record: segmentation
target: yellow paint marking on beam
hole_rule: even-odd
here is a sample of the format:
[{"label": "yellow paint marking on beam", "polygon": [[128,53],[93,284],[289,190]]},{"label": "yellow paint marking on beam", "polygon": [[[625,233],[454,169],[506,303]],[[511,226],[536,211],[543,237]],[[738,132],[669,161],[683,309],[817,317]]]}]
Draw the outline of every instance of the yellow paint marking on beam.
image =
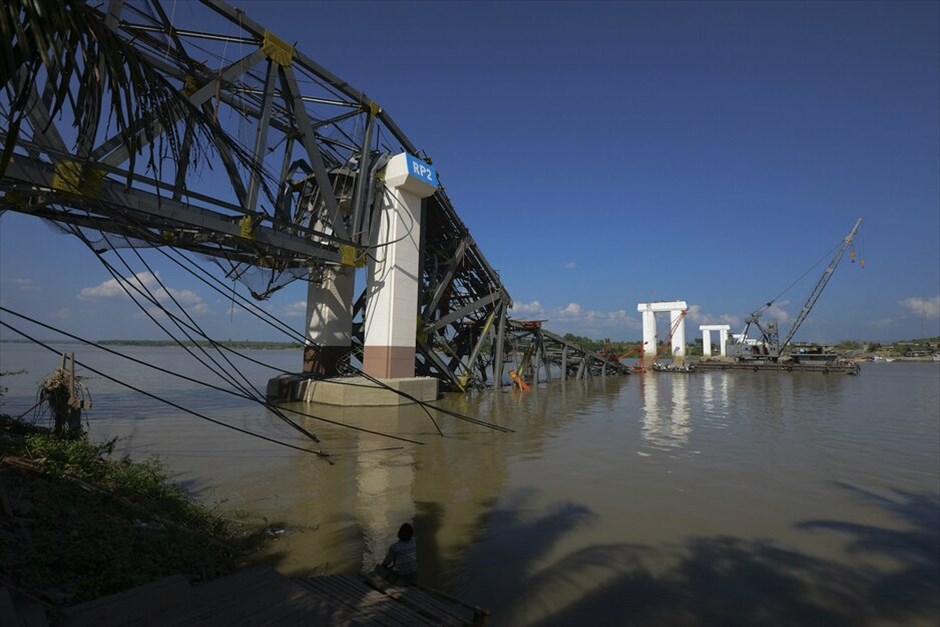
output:
[{"label": "yellow paint marking on beam", "polygon": [[363,251],[352,245],[340,245],[340,261],[343,266],[350,267],[355,267],[357,268],[366,266],[366,260]]},{"label": "yellow paint marking on beam", "polygon": [[82,196],[88,198],[100,198],[101,182],[105,175],[104,171],[88,166],[83,166],[80,162],[71,160],[63,160],[56,163],[51,185],[53,189],[62,192]]},{"label": "yellow paint marking on beam", "polygon": [[250,215],[246,215],[239,221],[240,231],[240,237],[247,239],[254,239],[254,222]]},{"label": "yellow paint marking on beam", "polygon": [[261,47],[262,52],[270,59],[281,66],[290,67],[294,54],[294,47],[290,45],[267,30],[265,30]]}]

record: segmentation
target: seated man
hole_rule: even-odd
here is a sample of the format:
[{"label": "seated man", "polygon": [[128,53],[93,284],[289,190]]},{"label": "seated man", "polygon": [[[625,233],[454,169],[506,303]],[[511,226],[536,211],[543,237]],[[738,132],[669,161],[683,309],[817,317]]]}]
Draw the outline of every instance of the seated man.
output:
[{"label": "seated man", "polygon": [[417,576],[417,569],[416,550],[413,527],[405,522],[398,531],[399,541],[391,545],[383,562],[377,570],[384,578],[394,585],[415,585]]}]

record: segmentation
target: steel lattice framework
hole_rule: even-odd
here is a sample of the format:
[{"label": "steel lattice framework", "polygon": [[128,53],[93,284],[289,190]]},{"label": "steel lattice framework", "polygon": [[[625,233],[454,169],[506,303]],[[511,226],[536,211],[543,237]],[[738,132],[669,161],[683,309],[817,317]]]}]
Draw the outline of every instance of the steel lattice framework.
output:
[{"label": "steel lattice framework", "polygon": [[[92,133],[81,134],[67,112],[50,116],[52,80],[30,86],[27,117],[0,183],[0,206],[99,235],[107,246],[173,246],[213,257],[233,277],[264,275],[251,289],[261,298],[297,277],[315,281],[325,267],[362,266],[368,254],[370,229],[384,190],[379,173],[390,156],[405,151],[430,161],[378,104],[232,6],[218,0],[202,0],[192,8],[205,14],[197,23],[217,25],[214,31],[190,30],[173,23],[159,0],[111,0],[99,8],[86,6],[141,59],[188,100],[189,107],[170,117],[170,126],[145,112],[130,122],[132,133],[120,133],[103,118]],[[487,385],[503,372],[507,338],[518,339],[521,331],[506,319],[511,297],[461,221],[443,187],[426,201],[416,366],[419,374],[438,377],[456,389]],[[141,173],[133,157],[151,145],[170,141],[177,159],[167,158],[165,146]],[[207,120],[228,140],[207,146],[200,144],[196,119]],[[4,89],[0,102],[6,113],[13,107]],[[356,324],[354,346],[362,347],[361,324]],[[366,296],[364,291],[355,304],[360,320]],[[5,141],[7,129],[0,129],[0,139]]]}]

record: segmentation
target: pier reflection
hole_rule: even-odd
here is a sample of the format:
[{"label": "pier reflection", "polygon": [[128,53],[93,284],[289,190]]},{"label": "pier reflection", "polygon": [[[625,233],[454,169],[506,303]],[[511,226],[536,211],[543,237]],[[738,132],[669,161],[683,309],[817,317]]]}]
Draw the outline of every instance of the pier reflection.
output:
[{"label": "pier reflection", "polygon": [[692,428],[689,398],[689,383],[687,375],[679,375],[648,373],[643,376],[641,388],[643,412],[642,440],[646,445],[653,448],[669,449],[687,445]]},{"label": "pier reflection", "polygon": [[539,459],[556,434],[600,413],[612,416],[624,379],[609,379],[557,382],[536,388],[527,394],[514,391],[476,395],[452,395],[438,401],[439,406],[516,430],[513,434],[500,433],[432,412],[446,435],[441,438],[425,412],[415,405],[392,408],[348,408],[302,404],[291,407],[336,421],[421,441],[424,445],[393,441],[378,435],[326,426],[311,420],[304,425],[319,433],[332,457],[333,466],[300,454],[290,460],[290,470],[277,478],[277,491],[294,496],[295,503],[278,503],[292,530],[270,548],[280,554],[278,568],[290,574],[351,572],[371,569],[380,561],[402,522],[413,521],[423,581],[448,581],[458,587],[464,575],[458,570],[467,550],[487,532],[493,507],[509,487],[509,470],[514,460]]},{"label": "pier reflection", "polygon": [[388,444],[387,440],[376,435],[359,432],[357,441],[356,472],[356,509],[358,521],[362,531],[363,544],[361,561],[364,570],[370,570],[381,562],[390,543],[389,534],[395,532],[403,522],[413,520],[415,515],[413,499],[402,497],[411,494],[415,478],[413,444],[398,453],[391,455],[383,449]]},{"label": "pier reflection", "polygon": [[729,405],[729,398],[730,374],[726,372],[705,372],[700,375],[702,383],[702,407],[707,414],[724,413],[727,409]]},{"label": "pier reflection", "polygon": [[601,411],[601,406],[609,406],[619,393],[622,380],[613,379],[557,382],[535,388],[527,394],[514,390],[478,395],[453,395],[440,402],[450,409],[466,415],[484,417],[489,421],[514,429],[515,433],[507,434],[484,430],[477,426],[451,421],[442,424],[447,436],[415,449],[418,468],[413,494],[416,510],[416,532],[421,565],[421,578],[427,581],[449,582],[448,589],[458,589],[466,583],[466,554],[491,529],[494,507],[505,497],[510,486],[510,469],[516,460],[533,460],[542,458],[546,448],[560,432]]}]

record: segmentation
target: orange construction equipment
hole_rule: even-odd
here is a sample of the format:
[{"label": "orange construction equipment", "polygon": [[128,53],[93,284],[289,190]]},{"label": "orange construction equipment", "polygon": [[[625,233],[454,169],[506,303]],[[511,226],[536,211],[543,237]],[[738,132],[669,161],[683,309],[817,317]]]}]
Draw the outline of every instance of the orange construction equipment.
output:
[{"label": "orange construction equipment", "polygon": [[521,391],[530,391],[531,387],[517,374],[516,370],[512,369],[508,372],[510,377],[518,387]]},{"label": "orange construction equipment", "polygon": [[623,359],[627,359],[636,356],[639,360],[637,365],[633,366],[632,371],[641,373],[644,372],[643,363],[645,352],[645,346],[647,342],[643,342],[634,347],[629,349],[618,355],[614,353],[609,339],[605,339],[605,349],[598,352],[611,361],[618,362]]},{"label": "orange construction equipment", "polygon": [[672,338],[679,325],[687,314],[687,310],[682,310],[673,323],[670,328],[669,334],[659,346],[655,355],[653,361],[662,357],[671,343]]}]

